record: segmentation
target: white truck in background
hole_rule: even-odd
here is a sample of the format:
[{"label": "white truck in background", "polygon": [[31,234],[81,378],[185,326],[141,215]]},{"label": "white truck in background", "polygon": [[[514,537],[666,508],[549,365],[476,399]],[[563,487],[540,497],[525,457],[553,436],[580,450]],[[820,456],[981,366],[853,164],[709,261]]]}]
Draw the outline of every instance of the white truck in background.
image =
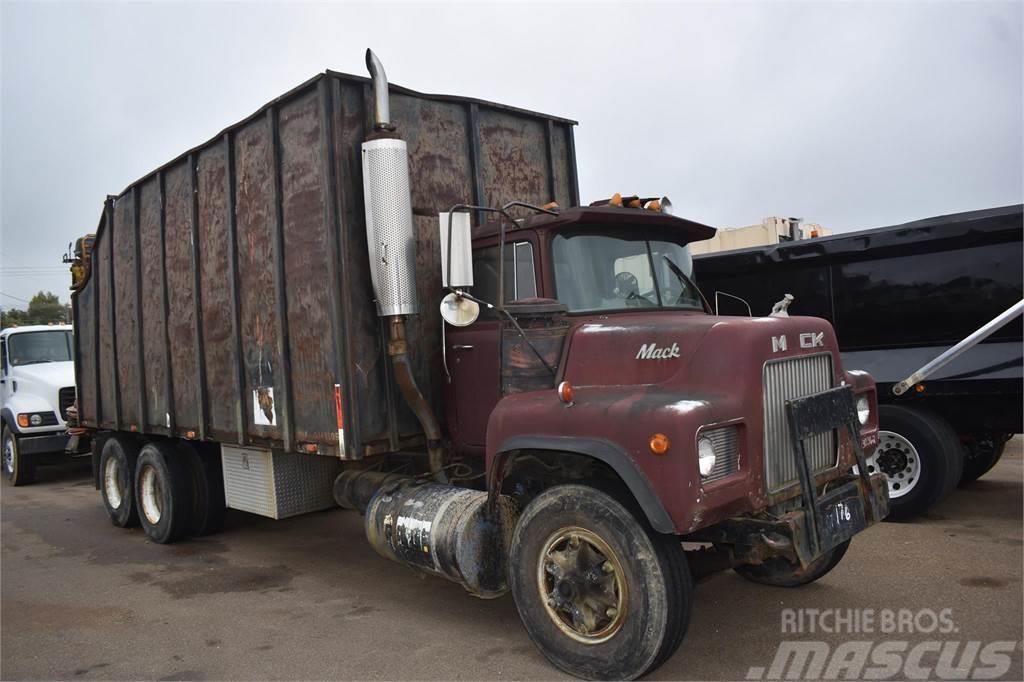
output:
[{"label": "white truck in background", "polygon": [[72,325],[34,325],[0,330],[0,417],[2,433],[2,473],[4,478],[16,487],[34,482],[37,465],[64,461],[69,440],[67,412],[75,403],[75,378],[72,351]]}]

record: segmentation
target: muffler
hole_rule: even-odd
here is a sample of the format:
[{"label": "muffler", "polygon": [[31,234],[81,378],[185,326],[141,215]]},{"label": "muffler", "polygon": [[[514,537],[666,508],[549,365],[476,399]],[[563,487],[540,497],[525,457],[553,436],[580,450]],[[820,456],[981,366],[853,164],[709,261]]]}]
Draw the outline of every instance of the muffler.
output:
[{"label": "muffler", "polygon": [[415,232],[412,214],[407,144],[395,133],[395,127],[390,120],[388,101],[388,85],[382,64],[372,52],[367,50],[366,62],[373,79],[375,109],[374,116],[374,130],[362,144],[362,165],[367,237],[371,268],[371,278],[379,316],[414,315],[418,310],[415,274],[416,251]]}]

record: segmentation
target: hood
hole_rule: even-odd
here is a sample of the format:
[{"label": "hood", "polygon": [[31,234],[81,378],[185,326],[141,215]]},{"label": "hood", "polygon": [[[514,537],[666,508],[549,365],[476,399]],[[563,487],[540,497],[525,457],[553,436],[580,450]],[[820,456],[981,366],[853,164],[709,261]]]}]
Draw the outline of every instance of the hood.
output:
[{"label": "hood", "polygon": [[73,361],[64,361],[15,366],[11,368],[10,377],[19,383],[18,391],[28,390],[30,386],[49,389],[57,389],[75,385],[74,366]]},{"label": "hood", "polygon": [[713,316],[697,313],[660,312],[625,316],[584,323],[574,330],[568,350],[565,378],[576,386],[645,385],[670,383],[692,387],[697,383],[724,386],[743,380],[759,380],[763,364],[770,360],[828,351],[839,357],[834,332],[826,320],[808,317],[770,317],[756,318]]}]

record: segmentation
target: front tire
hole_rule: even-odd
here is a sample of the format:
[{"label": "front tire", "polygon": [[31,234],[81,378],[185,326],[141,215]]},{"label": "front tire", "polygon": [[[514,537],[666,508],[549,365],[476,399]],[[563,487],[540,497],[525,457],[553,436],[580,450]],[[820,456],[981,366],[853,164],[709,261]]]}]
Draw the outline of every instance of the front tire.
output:
[{"label": "front tire", "polygon": [[31,484],[35,479],[35,464],[28,455],[21,453],[15,432],[10,428],[4,427],[2,443],[2,474],[14,486],[21,486]]},{"label": "front tire", "polygon": [[161,544],[172,543],[187,533],[193,510],[193,499],[190,475],[182,459],[172,444],[166,441],[147,443],[139,454],[135,474],[135,492],[138,508],[138,517],[147,536],[154,542]]},{"label": "front tire", "polygon": [[880,424],[878,447],[867,461],[869,474],[881,471],[888,476],[890,503],[889,519],[907,519],[922,513],[949,494],[956,487],[962,476],[964,461],[958,437],[948,423],[940,417],[928,411],[895,405],[882,405],[879,410]]},{"label": "front tire", "polygon": [[823,577],[836,567],[845,555],[850,544],[849,539],[819,556],[805,568],[778,556],[759,564],[742,564],[734,568],[735,572],[750,581],[761,584],[780,587],[799,587],[815,581]]},{"label": "front tire", "polygon": [[657,534],[612,497],[586,485],[562,485],[544,491],[526,507],[516,526],[511,547],[509,569],[510,584],[519,615],[533,642],[552,664],[573,675],[589,679],[634,679],[656,668],[674,652],[685,634],[692,607],[693,583],[679,538]]}]

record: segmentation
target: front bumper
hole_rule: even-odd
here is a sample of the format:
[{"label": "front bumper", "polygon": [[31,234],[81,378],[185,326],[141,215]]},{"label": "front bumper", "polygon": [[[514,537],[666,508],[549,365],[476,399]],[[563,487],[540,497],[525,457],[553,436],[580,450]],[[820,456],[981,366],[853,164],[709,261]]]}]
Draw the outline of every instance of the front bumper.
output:
[{"label": "front bumper", "polygon": [[64,453],[69,437],[66,432],[29,436],[25,435],[19,436],[17,440],[19,452],[22,454],[31,454]]},{"label": "front bumper", "polygon": [[[889,509],[888,484],[885,474],[877,473],[866,479],[857,475],[849,475],[830,484],[830,489],[817,495],[815,511],[802,508],[786,513],[775,525],[774,532],[788,539],[792,547],[789,558],[805,566],[812,562],[821,555],[885,518]],[[817,537],[815,542],[812,529],[816,529]]]},{"label": "front bumper", "polygon": [[[868,478],[851,474],[826,484],[817,496],[816,514],[803,507],[773,518],[768,515],[733,517],[703,530],[687,539],[731,547],[731,563],[759,564],[776,557],[781,557],[793,563],[806,567],[823,554],[860,532],[884,519],[889,509],[888,484],[884,474],[876,473]],[[817,528],[817,538],[812,536],[812,528]]]}]

